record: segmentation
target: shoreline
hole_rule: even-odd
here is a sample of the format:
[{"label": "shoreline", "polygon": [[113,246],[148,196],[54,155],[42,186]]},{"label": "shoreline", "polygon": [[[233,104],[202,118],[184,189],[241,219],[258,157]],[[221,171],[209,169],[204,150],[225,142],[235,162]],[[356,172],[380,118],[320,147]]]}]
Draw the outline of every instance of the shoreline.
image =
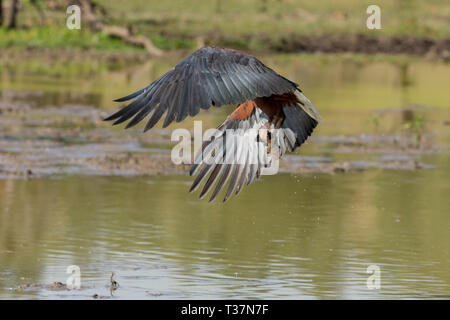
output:
[{"label": "shoreline", "polygon": [[[290,54],[313,53],[336,54],[347,53],[372,55],[376,54],[397,55],[405,55],[413,57],[422,57],[439,60],[450,61],[450,39],[428,38],[417,38],[409,36],[370,36],[365,34],[333,35],[327,34],[315,36],[309,36],[290,34],[275,40],[264,34],[259,34],[251,36],[244,36],[237,39],[231,38],[221,35],[212,36],[204,39],[198,40],[195,47],[189,47],[164,51],[164,55],[178,55],[182,52],[191,52],[205,45],[213,45],[221,47],[227,47],[262,54]],[[118,50],[114,51],[89,48],[74,48],[64,47],[56,48],[11,46],[0,48],[0,61],[13,61],[28,58],[67,60],[90,58],[94,59],[101,58],[107,63],[136,62],[144,62],[154,56],[142,49]],[[169,41],[178,38],[174,35],[168,37]]]},{"label": "shoreline", "polygon": [[[140,130],[115,130],[101,120],[108,115],[108,111],[80,105],[64,105],[58,108],[51,107],[35,108],[20,102],[0,103],[0,111],[2,115],[2,130],[0,130],[0,180],[19,179],[30,179],[71,175],[115,176],[148,176],[182,174],[187,174],[190,168],[188,164],[175,165],[170,159],[171,147],[176,144],[170,141],[171,130],[158,128],[144,135],[139,134]],[[434,166],[422,162],[417,159],[418,155],[438,154],[444,152],[430,141],[426,141],[419,147],[415,146],[414,137],[410,135],[387,136],[370,135],[355,135],[350,137],[332,136],[311,136],[304,146],[314,149],[312,153],[292,154],[285,155],[280,162],[279,173],[300,174],[332,174],[363,171],[371,169],[406,170],[428,169]],[[343,160],[340,155],[353,154],[352,158]]]}]

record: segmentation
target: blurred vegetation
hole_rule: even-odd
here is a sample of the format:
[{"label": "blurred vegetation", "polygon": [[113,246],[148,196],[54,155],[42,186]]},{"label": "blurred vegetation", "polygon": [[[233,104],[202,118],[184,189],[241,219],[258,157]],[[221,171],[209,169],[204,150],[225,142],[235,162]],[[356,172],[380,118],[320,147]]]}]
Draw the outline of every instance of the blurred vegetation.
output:
[{"label": "blurred vegetation", "polygon": [[240,38],[247,35],[264,34],[273,37],[281,37],[290,33],[310,35],[328,33],[332,34],[341,33],[347,34],[362,33],[382,35],[401,35],[439,37],[450,37],[450,29],[448,25],[450,17],[450,7],[445,0],[424,1],[410,0],[381,0],[377,2],[381,9],[382,29],[378,31],[368,30],[365,23],[367,18],[366,9],[374,1],[348,0],[331,1],[297,0],[188,0],[156,1],[135,0],[127,2],[126,7],[121,0],[102,0],[98,2],[111,9],[111,18],[116,22],[127,22],[132,24],[142,32],[161,32],[189,36],[205,35],[219,33],[227,36]]},{"label": "blurred vegetation", "polygon": [[[450,38],[450,7],[447,0],[420,1],[414,0],[381,0],[377,2],[381,9],[382,30],[367,30],[365,22],[368,16],[366,9],[372,1],[348,0],[333,1],[293,0],[180,0],[163,1],[131,0],[125,2],[117,0],[97,0],[91,2],[95,4],[98,17],[105,24],[125,27],[132,30],[133,34],[142,35],[152,40],[155,46],[161,49],[193,49],[204,44],[213,44],[251,50],[264,50],[282,47],[284,40],[305,36],[311,37],[327,35],[334,36],[347,36],[361,34],[377,37],[382,36],[404,36],[420,38],[446,39]],[[3,28],[0,28],[0,48],[10,47],[77,48],[103,50],[143,50],[124,43],[101,32],[91,32],[82,24],[82,30],[67,30],[66,25],[66,15],[67,0],[21,0],[15,28],[7,29],[9,14],[14,6],[15,0],[3,0]]]},{"label": "blurred vegetation", "polygon": [[420,147],[423,142],[424,134],[426,125],[426,121],[423,115],[419,114],[417,115],[413,115],[410,120],[409,118],[404,122],[403,127],[406,131],[411,133],[415,136],[416,147]]},{"label": "blurred vegetation", "polygon": [[57,27],[53,25],[35,28],[11,30],[4,29],[0,29],[0,48],[14,47],[19,48],[69,48],[84,49],[115,50],[139,50],[139,48],[123,43],[121,40],[109,37],[102,33],[93,33],[86,29],[80,30],[70,30],[66,28]]}]

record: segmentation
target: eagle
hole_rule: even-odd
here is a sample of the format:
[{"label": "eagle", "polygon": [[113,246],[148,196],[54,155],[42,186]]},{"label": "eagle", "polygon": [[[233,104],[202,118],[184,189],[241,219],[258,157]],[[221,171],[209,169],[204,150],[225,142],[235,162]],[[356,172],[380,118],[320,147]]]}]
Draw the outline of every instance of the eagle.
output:
[{"label": "eagle", "polygon": [[284,77],[265,65],[254,56],[237,50],[212,46],[207,46],[197,50],[155,81],[138,91],[113,101],[120,102],[135,100],[103,120],[108,121],[114,120],[114,125],[128,121],[126,128],[132,127],[148,117],[144,132],[153,128],[165,114],[163,128],[175,121],[180,122],[189,116],[193,117],[199,113],[201,109],[208,109],[212,106],[237,105],[234,110],[217,129],[210,139],[204,142],[195,159],[189,174],[195,178],[189,191],[193,192],[204,182],[200,197],[201,199],[215,186],[209,201],[213,201],[229,182],[223,201],[227,201],[233,194],[238,195],[244,186],[250,184],[262,175],[266,168],[288,151],[292,152],[308,138],[320,121],[320,116],[312,103],[302,92],[298,84]]}]

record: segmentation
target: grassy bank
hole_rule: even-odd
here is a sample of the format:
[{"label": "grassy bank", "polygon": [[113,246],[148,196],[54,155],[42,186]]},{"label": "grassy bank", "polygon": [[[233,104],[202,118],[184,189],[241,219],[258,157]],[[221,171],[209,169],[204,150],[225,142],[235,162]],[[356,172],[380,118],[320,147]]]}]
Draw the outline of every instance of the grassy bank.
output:
[{"label": "grassy bank", "polygon": [[[143,35],[151,39],[156,47],[167,50],[178,49],[194,49],[203,44],[211,44],[252,51],[311,51],[332,52],[343,40],[350,39],[341,46],[351,51],[370,53],[363,49],[372,42],[375,52],[380,45],[391,42],[393,46],[404,38],[408,42],[400,52],[408,53],[410,47],[417,47],[415,40],[424,38],[426,42],[445,42],[439,46],[449,47],[450,30],[448,26],[450,19],[450,8],[444,0],[425,1],[411,0],[381,0],[377,2],[381,9],[382,30],[369,30],[366,26],[367,15],[366,10],[371,1],[349,0],[332,1],[268,0],[190,0],[153,1],[137,0],[130,0],[125,3],[119,0],[96,0],[106,11],[105,15],[98,14],[102,21],[108,24],[131,27],[135,35]],[[57,10],[46,10],[46,23],[42,22],[34,9],[28,2],[24,2],[24,8],[19,17],[19,30],[8,31],[0,27],[0,48],[65,48],[88,49],[104,51],[140,51],[144,50],[124,43],[118,39],[111,38],[102,33],[92,33],[82,25],[82,30],[68,30],[65,26],[67,16],[63,7]],[[388,48],[382,52],[398,53]]]}]

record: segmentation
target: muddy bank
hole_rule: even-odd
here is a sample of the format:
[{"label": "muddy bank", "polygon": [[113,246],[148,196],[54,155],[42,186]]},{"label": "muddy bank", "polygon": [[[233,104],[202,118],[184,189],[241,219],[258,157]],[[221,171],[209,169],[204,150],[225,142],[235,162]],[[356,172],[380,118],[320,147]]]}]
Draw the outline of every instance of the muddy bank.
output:
[{"label": "muddy bank", "polygon": [[[187,174],[190,165],[174,165],[170,156],[172,144],[170,140],[171,130],[156,128],[144,134],[139,130],[123,130],[101,120],[111,112],[98,109],[92,106],[65,104],[59,107],[48,106],[37,108],[25,100],[0,102],[1,123],[0,130],[0,179],[27,179],[66,174],[111,175],[127,176],[142,175]],[[372,168],[414,170],[432,167],[417,160],[417,155],[441,152],[433,144],[427,143],[416,149],[413,136],[375,136],[359,135],[346,137],[312,136],[305,145],[312,145],[316,151],[327,156],[300,156],[293,154],[285,156],[280,163],[280,171],[288,173],[326,173],[331,174],[345,172],[361,171]],[[332,155],[352,154],[352,159],[338,160]],[[366,155],[370,155],[369,161]]]},{"label": "muddy bank", "polygon": [[[201,37],[200,45],[207,44],[234,48],[244,50],[252,50],[282,53],[340,53],[383,54],[402,54],[420,56],[424,56],[434,59],[440,59],[448,61],[450,58],[450,39],[423,38],[419,38],[408,36],[375,36],[364,34],[348,34],[344,35],[336,34],[310,35],[301,35],[292,33],[283,36],[279,38],[275,38],[265,34],[254,34],[237,37],[221,34],[208,34]],[[182,37],[180,35],[171,35],[176,38]]]},{"label": "muddy bank", "polygon": [[[90,289],[94,288],[83,286],[77,287],[73,287],[65,283],[60,282],[56,281],[50,284],[42,283],[30,283],[22,284],[10,289],[19,292],[45,291],[71,291],[75,290],[76,291]],[[109,295],[101,295],[95,292],[92,296],[93,299],[109,299],[113,297],[116,290],[120,288],[119,283],[115,279],[115,273],[113,272],[110,277],[109,282],[105,287],[109,291]]]},{"label": "muddy bank", "polygon": [[165,130],[156,130],[147,135],[143,135],[136,131],[113,130],[110,125],[101,121],[109,113],[89,106],[71,105],[64,105],[58,108],[48,107],[38,109],[30,107],[27,103],[18,103],[0,103],[1,122],[0,137],[0,179],[23,178],[37,178],[51,175],[64,174],[130,175],[146,174],[151,175],[179,173],[183,170],[172,164],[169,151],[159,147],[170,140],[169,131]]}]

